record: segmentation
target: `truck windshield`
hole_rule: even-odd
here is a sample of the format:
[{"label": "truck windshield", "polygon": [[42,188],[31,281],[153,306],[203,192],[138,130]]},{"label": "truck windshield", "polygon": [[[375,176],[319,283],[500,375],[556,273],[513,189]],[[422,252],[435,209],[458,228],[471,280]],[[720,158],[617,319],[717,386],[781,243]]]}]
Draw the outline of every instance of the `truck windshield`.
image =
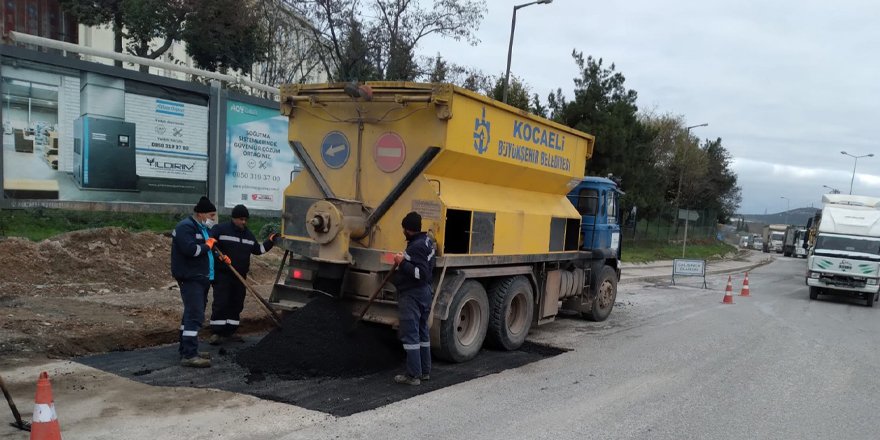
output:
[{"label": "truck windshield", "polygon": [[779,232],[775,232],[771,234],[770,239],[772,241],[779,241],[783,240],[784,234],[785,233]]},{"label": "truck windshield", "polygon": [[828,234],[819,234],[816,240],[815,254],[828,255],[832,255],[839,254],[864,256],[873,259],[880,259],[880,239],[865,237]]}]

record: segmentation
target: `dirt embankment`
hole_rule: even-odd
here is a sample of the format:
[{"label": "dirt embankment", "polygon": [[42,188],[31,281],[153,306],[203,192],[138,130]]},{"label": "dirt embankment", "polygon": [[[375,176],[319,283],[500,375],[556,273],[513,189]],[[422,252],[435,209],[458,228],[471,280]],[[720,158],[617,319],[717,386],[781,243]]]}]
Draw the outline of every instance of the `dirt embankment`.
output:
[{"label": "dirt embankment", "polygon": [[[170,275],[170,237],[153,233],[131,233],[119,228],[103,228],[68,233],[37,243],[18,238],[11,238],[0,241],[0,353],[43,354],[66,356],[105,351],[135,348],[176,341],[182,308],[177,287]],[[274,249],[270,254],[252,259],[250,279],[263,286],[271,284],[280,261],[280,252]],[[243,316],[244,329],[264,328],[262,311],[248,298]]]}]

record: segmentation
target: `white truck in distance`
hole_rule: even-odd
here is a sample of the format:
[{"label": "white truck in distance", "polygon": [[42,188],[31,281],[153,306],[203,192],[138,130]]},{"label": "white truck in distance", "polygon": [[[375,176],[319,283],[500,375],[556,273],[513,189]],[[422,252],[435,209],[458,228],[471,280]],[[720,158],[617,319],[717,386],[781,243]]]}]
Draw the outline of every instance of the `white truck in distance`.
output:
[{"label": "white truck in distance", "polygon": [[837,194],[825,194],[823,198],[824,207],[815,242],[808,258],[808,267],[806,283],[809,287],[811,299],[815,299],[821,294],[832,294],[853,296],[864,299],[868,307],[872,307],[878,295],[878,278],[880,278],[880,198]]}]

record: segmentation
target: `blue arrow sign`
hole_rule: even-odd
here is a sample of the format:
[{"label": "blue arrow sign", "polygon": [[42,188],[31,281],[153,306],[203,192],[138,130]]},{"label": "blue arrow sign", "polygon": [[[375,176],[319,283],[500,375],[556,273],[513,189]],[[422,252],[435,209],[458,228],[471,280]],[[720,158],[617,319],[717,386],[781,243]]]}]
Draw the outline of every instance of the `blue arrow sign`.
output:
[{"label": "blue arrow sign", "polygon": [[338,131],[334,131],[327,134],[322,141],[321,150],[322,159],[327,166],[334,169],[338,169],[345,165],[350,155],[351,150],[349,141],[344,134]]}]

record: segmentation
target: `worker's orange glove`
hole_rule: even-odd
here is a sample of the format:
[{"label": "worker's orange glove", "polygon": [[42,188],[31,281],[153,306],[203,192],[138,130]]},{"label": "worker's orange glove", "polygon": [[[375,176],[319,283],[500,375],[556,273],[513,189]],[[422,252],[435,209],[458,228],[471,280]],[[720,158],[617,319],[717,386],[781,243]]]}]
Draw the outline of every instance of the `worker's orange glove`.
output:
[{"label": "worker's orange glove", "polygon": [[206,241],[206,245],[207,245],[209,249],[213,249],[214,246],[217,240],[214,238],[207,238]]},{"label": "worker's orange glove", "polygon": [[229,256],[225,255],[224,255],[221,257],[218,258],[223,262],[228,265],[231,265],[232,262]]}]

